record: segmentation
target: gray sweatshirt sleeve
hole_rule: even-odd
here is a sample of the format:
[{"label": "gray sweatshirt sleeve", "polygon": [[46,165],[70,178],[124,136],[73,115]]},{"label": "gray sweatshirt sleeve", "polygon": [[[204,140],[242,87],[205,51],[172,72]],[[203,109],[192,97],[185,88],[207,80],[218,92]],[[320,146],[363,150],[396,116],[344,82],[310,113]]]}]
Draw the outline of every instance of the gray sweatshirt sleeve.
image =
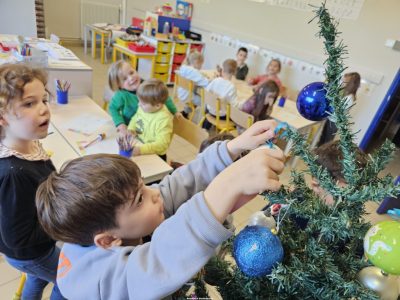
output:
[{"label": "gray sweatshirt sleeve", "polygon": [[166,218],[167,218],[174,214],[181,205],[195,194],[201,191],[204,191],[211,181],[223,170],[233,162],[227,150],[227,141],[222,142],[216,142],[211,145],[202,153],[198,155],[196,159],[174,171],[172,174],[164,178],[158,186],[164,201],[164,213]]},{"label": "gray sweatshirt sleeve", "polygon": [[204,200],[203,193],[198,193],[190,200],[181,206],[175,215],[163,222],[155,231],[150,242],[134,248],[128,259],[126,269],[126,277],[129,299],[160,299],[172,293],[178,289],[201,269],[214,254],[215,248],[222,242],[231,236],[232,232],[224,228],[214,217]]}]

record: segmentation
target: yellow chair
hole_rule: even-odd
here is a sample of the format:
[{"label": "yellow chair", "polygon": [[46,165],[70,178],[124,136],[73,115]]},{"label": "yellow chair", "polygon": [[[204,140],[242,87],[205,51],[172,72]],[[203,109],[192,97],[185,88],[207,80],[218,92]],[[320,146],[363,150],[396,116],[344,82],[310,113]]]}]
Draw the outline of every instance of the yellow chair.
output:
[{"label": "yellow chair", "polygon": [[185,102],[191,109],[192,110],[189,116],[189,120],[192,120],[195,113],[195,106],[193,103],[194,83],[194,82],[181,76],[177,73],[175,73],[174,87],[173,94],[173,99],[175,103],[182,102],[183,102],[182,99],[179,99],[178,92],[178,88],[182,88],[188,91],[189,94],[188,99],[185,100]]},{"label": "yellow chair", "polygon": [[104,88],[103,95],[103,107],[102,105],[103,110],[108,111],[108,107],[111,100],[114,94],[114,93],[107,84]]},{"label": "yellow chair", "polygon": [[[235,129],[235,124],[230,119],[230,106],[225,103],[227,102],[219,100],[218,96],[208,91],[203,88],[200,89],[201,101],[201,119],[198,126],[202,126],[205,120],[206,120],[216,127],[217,131],[218,132],[222,133],[227,131],[231,131]],[[225,106],[226,114],[226,119],[221,121],[220,116],[220,110],[221,106]],[[207,106],[211,107],[216,113],[216,116],[209,114],[206,109]]]},{"label": "yellow chair", "polygon": [[242,111],[236,107],[229,104],[226,105],[229,106],[230,114],[230,120],[234,122],[236,125],[236,129],[238,134],[240,134],[239,130],[249,128],[254,122],[254,116],[243,111]]},{"label": "yellow chair", "polygon": [[209,136],[208,132],[204,129],[201,128],[194,123],[184,118],[174,118],[173,125],[173,133],[179,136],[184,139],[198,149],[200,148],[201,143],[209,137]]},{"label": "yellow chair", "polygon": [[23,289],[25,284],[26,278],[26,274],[22,272],[19,283],[18,288],[13,297],[13,300],[20,300],[21,298]]}]

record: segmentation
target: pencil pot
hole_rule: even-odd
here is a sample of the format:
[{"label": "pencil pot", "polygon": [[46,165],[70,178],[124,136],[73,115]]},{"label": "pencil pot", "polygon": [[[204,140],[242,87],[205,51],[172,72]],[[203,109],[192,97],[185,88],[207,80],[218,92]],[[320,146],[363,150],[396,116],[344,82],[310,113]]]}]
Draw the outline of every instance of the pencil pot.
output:
[{"label": "pencil pot", "polygon": [[68,102],[68,91],[57,90],[57,103],[62,104],[67,104]]},{"label": "pencil pot", "polygon": [[129,158],[132,156],[133,149],[129,150],[125,150],[119,149],[119,154],[122,156]]},{"label": "pencil pot", "polygon": [[285,97],[282,97],[279,99],[278,106],[283,107],[285,103],[286,99]]}]

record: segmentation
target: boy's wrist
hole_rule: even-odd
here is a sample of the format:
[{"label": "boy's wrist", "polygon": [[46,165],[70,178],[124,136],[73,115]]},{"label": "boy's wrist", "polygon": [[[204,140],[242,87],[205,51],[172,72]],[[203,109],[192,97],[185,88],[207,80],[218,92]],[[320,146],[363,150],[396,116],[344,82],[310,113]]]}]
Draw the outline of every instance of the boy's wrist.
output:
[{"label": "boy's wrist", "polygon": [[237,159],[245,149],[242,149],[244,148],[240,146],[240,141],[239,137],[237,137],[227,143],[227,149],[229,154],[233,161]]}]

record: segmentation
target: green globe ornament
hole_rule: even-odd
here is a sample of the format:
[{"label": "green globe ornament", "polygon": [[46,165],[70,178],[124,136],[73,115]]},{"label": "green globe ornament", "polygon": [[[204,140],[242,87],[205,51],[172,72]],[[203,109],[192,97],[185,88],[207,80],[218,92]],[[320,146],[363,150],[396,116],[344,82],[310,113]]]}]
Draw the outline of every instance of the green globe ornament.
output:
[{"label": "green globe ornament", "polygon": [[371,227],[368,231],[364,239],[364,249],[366,257],[370,260],[372,264],[379,268],[387,274],[400,275],[400,222],[394,221],[383,221]]}]

